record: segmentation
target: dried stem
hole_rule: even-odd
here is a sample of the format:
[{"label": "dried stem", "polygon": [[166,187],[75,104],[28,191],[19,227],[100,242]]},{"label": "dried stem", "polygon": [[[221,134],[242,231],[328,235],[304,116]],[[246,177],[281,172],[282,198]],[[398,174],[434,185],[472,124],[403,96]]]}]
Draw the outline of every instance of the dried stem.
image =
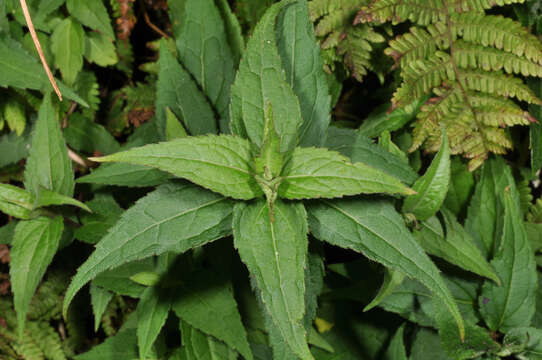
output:
[{"label": "dried stem", "polygon": [[39,55],[40,59],[50,82],[55,92],[60,100],[62,102],[62,95],[59,89],[46,60],[38,38],[32,21],[29,13],[27,5],[25,0],[20,0],[21,7],[28,27],[35,46]]},{"label": "dried stem", "polygon": [[170,37],[163,31],[154,24],[151,21],[149,17],[143,0],[142,2],[141,0],[141,8],[143,13],[144,19],[148,26],[158,34],[166,39]]}]

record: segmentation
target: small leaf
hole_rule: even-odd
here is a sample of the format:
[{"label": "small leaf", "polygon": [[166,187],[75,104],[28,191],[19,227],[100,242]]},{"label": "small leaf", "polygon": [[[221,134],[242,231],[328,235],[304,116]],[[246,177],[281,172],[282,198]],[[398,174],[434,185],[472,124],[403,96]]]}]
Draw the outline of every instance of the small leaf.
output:
[{"label": "small leaf", "polygon": [[246,334],[235,300],[231,283],[225,276],[211,272],[201,271],[190,276],[185,283],[181,285],[182,292],[173,300],[172,307],[178,317],[195,328],[222,341],[230,347],[243,355],[246,360],[253,360]]},{"label": "small leaf", "polygon": [[238,358],[238,354],[226,345],[212,336],[208,335],[189,325],[189,324],[181,320],[180,325],[183,346],[186,356],[182,359],[189,360],[233,360]]},{"label": "small leaf", "polygon": [[178,177],[185,178],[199,185],[224,195],[239,199],[252,199],[263,194],[253,176],[251,147],[248,141],[238,137],[223,135],[218,136],[210,135],[201,137],[191,137],[158,144],[152,144],[107,156],[99,158],[90,158],[94,161],[105,162],[123,162],[132,164],[149,166],[169,172]]},{"label": "small leaf", "polygon": [[154,272],[149,272],[145,271],[147,272],[140,272],[130,277],[130,281],[131,280],[141,285],[148,286],[152,286],[156,285],[159,281],[160,280],[160,276],[158,273]]},{"label": "small leaf", "polygon": [[350,129],[346,129],[330,126],[327,133],[326,147],[339,152],[345,156],[349,157],[353,163],[358,162],[364,163],[378,170],[380,170],[410,185],[418,178],[417,173],[407,164],[400,158],[382,148],[360,132]]},{"label": "small leaf", "polygon": [[242,260],[247,266],[250,273],[254,278],[261,295],[264,306],[278,329],[282,338],[296,355],[304,360],[313,358],[308,348],[305,329],[302,322],[305,310],[305,288],[304,269],[306,265],[307,243],[307,232],[306,213],[302,203],[287,203],[277,200],[274,205],[274,221],[271,221],[271,214],[268,206],[265,201],[260,200],[249,204],[239,203],[235,206],[233,223],[234,233],[234,244],[237,249]]},{"label": "small leaf", "polygon": [[63,131],[66,141],[74,150],[92,154],[97,151],[103,154],[110,154],[120,150],[120,146],[116,140],[103,126],[92,121],[78,113],[74,113],[69,118],[68,126]]},{"label": "small leaf", "polygon": [[16,133],[11,133],[5,134],[0,136],[0,152],[2,155],[0,158],[0,167],[4,167],[10,164],[15,163],[24,158],[28,156],[28,150],[30,147],[30,131],[27,127],[27,131],[21,136],[17,136]]},{"label": "small leaf", "polygon": [[106,8],[101,0],[95,0],[91,1],[83,0],[67,0],[67,8],[70,14],[84,25],[92,29],[100,32],[112,39],[116,38],[115,37]]},{"label": "small leaf", "polygon": [[171,302],[169,296],[163,296],[157,287],[148,287],[143,293],[137,306],[137,317],[138,321],[137,330],[138,343],[140,359],[146,359],[147,355],[150,351],[152,346],[159,334],[161,329],[164,325],[168,315],[171,306]]},{"label": "small leaf", "polygon": [[[387,350],[384,356],[384,360],[407,360],[406,351],[403,338],[404,329],[405,325],[403,323],[399,328],[391,340]],[[454,325],[454,329],[458,329],[455,327]]]},{"label": "small leaf", "polygon": [[451,179],[446,197],[443,204],[457,216],[464,208],[471,194],[474,187],[474,179],[472,173],[468,170],[467,166],[463,163],[459,157],[454,157],[451,162]]},{"label": "small leaf", "polygon": [[380,302],[390,294],[391,294],[396,287],[401,284],[404,279],[405,275],[401,272],[394,270],[386,269],[383,282],[381,287],[379,291],[372,301],[364,307],[363,311],[368,311],[380,304]]},{"label": "small leaf", "polygon": [[10,267],[10,279],[12,288],[14,295],[14,304],[17,315],[18,333],[20,339],[24,331],[24,325],[26,317],[32,297],[49,264],[50,264],[58,248],[59,242],[63,229],[63,221],[62,217],[50,218],[40,217],[35,219],[27,221],[22,221],[17,224],[10,254],[11,258]]},{"label": "small leaf", "polygon": [[248,41],[246,50],[240,63],[239,70],[231,90],[231,127],[232,133],[249,139],[253,143],[260,147],[263,141],[265,117],[265,107],[270,103],[273,109],[276,129],[281,139],[281,152],[285,152],[293,149],[299,141],[298,130],[303,122],[297,97],[286,81],[275,37],[276,19],[280,11],[286,6],[292,4],[294,0],[287,0],[270,6],[254,30],[252,37]]},{"label": "small leaf", "polygon": [[422,230],[414,232],[424,250],[432,255],[440,257],[451,263],[464,269],[493,280],[496,284],[500,285],[500,280],[493,269],[481,253],[470,236],[457,221],[456,217],[448,210],[442,207],[441,212],[443,216],[446,227],[446,236],[437,217],[432,217],[422,222],[420,226]]},{"label": "small leaf", "polygon": [[68,156],[67,149],[57,119],[57,114],[51,103],[50,93],[45,96],[38,113],[38,119],[35,125],[29,156],[27,160],[24,176],[25,180],[25,188],[35,196],[39,194],[41,187],[69,197],[73,195],[74,188],[73,171],[71,161]]},{"label": "small leaf", "polygon": [[3,116],[9,127],[13,131],[19,136],[23,134],[26,124],[26,116],[24,106],[18,101],[11,97],[10,96],[4,104],[3,111]]},{"label": "small leaf", "polygon": [[69,17],[56,26],[51,37],[51,50],[55,58],[55,65],[60,71],[64,80],[69,85],[73,85],[77,76],[83,65],[83,55],[85,47],[84,36],[84,32],[81,24]]},{"label": "small leaf", "polygon": [[178,14],[169,12],[174,21],[180,22],[180,26],[175,33],[177,47],[182,65],[193,77],[220,117],[220,130],[224,133],[229,132],[229,113],[230,88],[235,76],[234,59],[226,37],[227,35],[222,17],[213,0],[185,0],[183,11]]},{"label": "small leaf", "polygon": [[103,314],[104,314],[109,303],[115,294],[103,288],[91,283],[90,288],[91,303],[94,315],[94,331],[97,332],[99,328]]},{"label": "small leaf", "polygon": [[503,346],[511,348],[521,349],[516,356],[517,358],[534,359],[540,359],[542,356],[542,330],[531,327],[521,327],[517,328],[514,328],[507,332],[503,341]]},{"label": "small leaf", "polygon": [[446,134],[443,129],[442,143],[439,151],[424,175],[414,183],[413,188],[418,194],[407,197],[404,202],[402,210],[405,214],[410,213],[415,215],[418,220],[426,220],[435,214],[441,206],[446,196],[450,179],[450,150],[448,144],[448,139]]},{"label": "small leaf", "polygon": [[348,159],[337,153],[323,148],[296,148],[286,160],[282,173],[283,179],[279,191],[279,196],[288,199],[329,198],[340,197],[344,195],[353,195],[361,193],[389,193],[410,194],[414,192],[404,185],[397,179],[381,171],[377,170],[362,163],[350,163]]},{"label": "small leaf", "polygon": [[504,193],[504,227],[500,244],[495,256],[491,262],[502,282],[502,286],[497,286],[493,283],[485,281],[480,298],[480,312],[486,323],[491,330],[505,332],[515,327],[529,326],[535,312],[536,290],[537,285],[536,264],[525,230],[520,210],[510,192],[515,190],[514,184]]},{"label": "small leaf", "polygon": [[188,135],[181,122],[177,118],[173,112],[168,108],[166,108],[166,137],[167,141],[169,141],[180,138],[184,138],[188,136]]},{"label": "small leaf", "polygon": [[95,251],[79,269],[66,293],[64,303],[64,316],[71,301],[79,289],[99,274],[107,270],[138,259],[142,259],[170,251],[181,253],[227,235],[231,232],[231,224],[232,202],[211,192],[183,183],[162,185],[156,190],[138,201],[133,207],[126,211],[117,223],[97,245]]},{"label": "small leaf", "polygon": [[320,47],[315,38],[313,25],[309,18],[309,12],[307,1],[299,1],[283,8],[279,14],[277,23],[278,43],[278,48],[286,74],[286,79],[298,98],[303,122],[299,130],[299,142],[301,146],[323,146],[325,139],[326,131],[330,121],[331,99],[329,92],[328,83],[320,54]]},{"label": "small leaf", "polygon": [[55,205],[71,205],[76,206],[86,211],[91,212],[90,208],[83,203],[70,197],[65,196],[42,187],[40,187],[39,192],[36,197],[33,204],[35,209],[36,208]]},{"label": "small leaf", "polygon": [[320,201],[312,203],[308,206],[310,231],[315,237],[331,244],[363,253],[367,257],[392,269],[400,271],[412,278],[420,281],[445,303],[457,323],[460,333],[464,331],[462,318],[457,306],[436,267],[413,237],[404,224],[403,220],[390,203],[380,200],[358,199]]},{"label": "small leaf", "polygon": [[94,32],[89,32],[85,37],[86,44],[85,47],[84,55],[87,60],[100,66],[103,67],[114,65],[118,62],[118,58],[115,46],[110,38],[103,34],[98,33]]},{"label": "small leaf", "polygon": [[15,186],[7,184],[0,184],[0,211],[8,215],[23,219],[29,219],[31,216],[33,198],[31,194],[25,190]]},{"label": "small leaf", "polygon": [[172,176],[169,174],[160,170],[141,165],[137,165],[122,163],[114,163],[112,164],[105,164],[92,171],[89,175],[84,176],[77,179],[77,183],[85,183],[120,186],[133,187],[147,187],[160,185],[166,183]]},{"label": "small leaf", "polygon": [[166,108],[169,108],[183,124],[184,126],[191,135],[201,135],[210,133],[214,134],[217,133],[217,127],[213,109],[190,75],[178,62],[168,49],[166,44],[162,41],[160,45],[159,72],[157,84],[156,107],[156,116],[160,124],[164,124],[163,132],[165,137],[165,125],[167,121],[166,114]]}]

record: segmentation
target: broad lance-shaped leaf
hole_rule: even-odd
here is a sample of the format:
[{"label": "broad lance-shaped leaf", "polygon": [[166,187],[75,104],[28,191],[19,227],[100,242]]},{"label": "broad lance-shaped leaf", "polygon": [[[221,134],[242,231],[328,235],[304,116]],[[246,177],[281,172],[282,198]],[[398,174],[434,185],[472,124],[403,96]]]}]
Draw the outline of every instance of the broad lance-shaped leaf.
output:
[{"label": "broad lance-shaped leaf", "polygon": [[495,283],[500,285],[500,280],[492,268],[476,246],[472,238],[457,221],[454,215],[448,210],[442,207],[441,211],[446,227],[446,236],[438,218],[434,216],[420,223],[420,231],[416,231],[415,234],[424,250],[430,254],[441,258],[464,269],[493,280]]},{"label": "broad lance-shaped leaf", "polygon": [[168,295],[161,293],[160,288],[151,286],[144,291],[137,306],[137,321],[138,319],[137,333],[140,359],[146,359],[147,355],[150,351],[154,342],[158,336],[162,327],[165,323],[171,306],[171,300]]},{"label": "broad lance-shaped leaf", "polygon": [[91,303],[94,316],[94,331],[97,332],[100,326],[101,321],[102,317],[105,312],[107,307],[114,295],[114,293],[103,288],[95,285],[91,282],[90,289]]},{"label": "broad lance-shaped leaf", "polygon": [[135,165],[123,163],[113,163],[111,164],[105,164],[94,170],[89,174],[81,177],[76,180],[77,183],[85,183],[120,186],[135,187],[145,187],[161,185],[165,183],[172,178],[172,175],[162,171],[142,165]]},{"label": "broad lance-shaped leaf", "polygon": [[156,105],[156,114],[160,135],[164,140],[167,120],[166,108],[169,108],[182,123],[187,130],[192,135],[201,135],[211,133],[217,133],[217,127],[213,109],[188,72],[179,64],[177,60],[170,52],[164,41],[160,42],[159,71],[157,84]]},{"label": "broad lance-shaped leaf", "polygon": [[381,171],[361,163],[350,163],[348,159],[338,153],[322,148],[301,148],[297,147],[285,163],[282,174],[283,179],[278,191],[280,197],[290,199],[328,198],[340,197],[344,195],[353,195],[361,193],[388,193],[413,194],[412,190],[393,177]]},{"label": "broad lance-shaped leaf", "polygon": [[180,31],[175,32],[176,42],[181,62],[194,78],[203,92],[214,106],[220,117],[220,128],[223,133],[228,132],[229,126],[229,114],[230,88],[233,82],[235,74],[234,60],[226,36],[226,32],[222,18],[213,0],[183,0],[184,10],[179,14],[169,13],[180,22]]},{"label": "broad lance-shaped leaf", "polygon": [[502,286],[498,286],[491,282],[486,281],[483,287],[479,302],[481,314],[489,328],[494,331],[505,332],[515,327],[529,326],[535,311],[537,280],[536,265],[533,253],[525,231],[521,213],[510,191],[516,190],[513,186],[505,191],[504,198],[504,227],[501,241],[495,256],[491,262],[502,282]]},{"label": "broad lance-shaped leaf", "polygon": [[206,334],[210,335],[226,344],[232,349],[240,353],[247,360],[254,359],[247,339],[247,335],[238,310],[231,282],[226,276],[209,271],[200,271],[187,277],[186,281],[178,287],[179,291],[172,303],[172,309],[180,319]]},{"label": "broad lance-shaped leaf", "polygon": [[33,198],[29,192],[25,190],[15,186],[7,184],[0,184],[0,212],[22,219],[29,219],[31,215]]},{"label": "broad lance-shaped leaf", "polygon": [[237,249],[242,260],[255,280],[257,287],[261,293],[262,300],[265,307],[279,331],[281,336],[295,354],[303,360],[313,359],[308,348],[306,331],[303,325],[303,319],[305,311],[305,287],[304,270],[306,265],[307,247],[307,232],[306,213],[302,203],[285,203],[279,199],[273,204],[274,222],[271,221],[271,214],[267,203],[263,200],[247,204],[239,203],[235,206],[233,223],[234,235],[234,244]]},{"label": "broad lance-shaped leaf", "polygon": [[276,18],[282,8],[291,4],[296,0],[285,0],[270,7],[257,25],[252,36],[248,42],[234,83],[231,89],[231,133],[248,138],[257,146],[261,146],[263,139],[266,106],[270,102],[275,116],[275,126],[281,138],[281,151],[284,152],[292,149],[298,142],[298,130],[302,124],[302,119],[298,100],[292,89],[287,83],[278,50],[275,36]]},{"label": "broad lance-shaped leaf", "polygon": [[183,321],[180,321],[180,326],[183,348],[185,352],[185,356],[180,358],[184,360],[233,360],[238,359],[238,353],[233,350],[225,344],[213,337],[202,332]]},{"label": "broad lance-shaped leaf", "polygon": [[392,339],[384,356],[384,360],[407,360],[406,351],[403,338],[404,334],[404,329],[405,325],[403,323],[396,332]]},{"label": "broad lance-shaped leaf", "polygon": [[227,235],[231,233],[231,216],[233,205],[232,201],[192,185],[184,183],[176,183],[160,186],[156,190],[138,201],[135,205],[125,212],[119,221],[97,245],[95,250],[87,260],[78,270],[66,292],[63,311],[65,316],[70,302],[81,287],[101,273],[109,269],[120,266],[129,262],[170,251],[181,253]]},{"label": "broad lance-shaped leaf", "polygon": [[239,199],[251,199],[264,194],[252,175],[253,171],[251,161],[252,157],[250,144],[247,140],[237,137],[225,135],[209,135],[201,137],[190,137],[162,143],[148,145],[103,157],[90,159],[100,162],[120,162],[150,166],[171,173],[176,176],[187,179],[199,185],[224,195]]},{"label": "broad lance-shaped leaf", "polygon": [[38,118],[34,130],[29,156],[27,160],[24,176],[25,180],[25,188],[35,196],[39,196],[40,186],[71,198],[74,190],[74,176],[71,161],[68,156],[66,144],[63,138],[57,118],[57,114],[52,105],[49,92],[45,96],[38,113]]},{"label": "broad lance-shaped leaf", "polygon": [[418,220],[426,220],[435,214],[441,206],[446,196],[450,179],[450,150],[448,144],[448,137],[443,129],[442,143],[439,151],[424,175],[414,183],[413,188],[418,194],[407,197],[404,202],[402,210],[405,215],[409,213],[415,215]]},{"label": "broad lance-shaped leaf", "polygon": [[457,306],[437,269],[406,227],[403,220],[390,203],[382,200],[360,199],[346,199],[342,200],[327,200],[310,203],[308,207],[310,231],[316,238],[344,248],[352,249],[362,253],[369,258],[381,263],[387,267],[403,272],[408,276],[420,281],[442,300],[455,319],[459,328],[460,334],[464,332],[463,320]]},{"label": "broad lance-shaped leaf", "polygon": [[27,221],[22,221],[17,224],[10,254],[11,258],[10,267],[10,277],[11,285],[14,295],[14,304],[17,314],[18,332],[20,337],[23,335],[24,325],[30,302],[34,293],[48,266],[51,262],[57,250],[63,229],[63,221],[62,217],[49,218],[44,217],[40,217],[35,219]]},{"label": "broad lance-shaped leaf", "polygon": [[51,50],[55,58],[54,64],[61,72],[63,80],[69,85],[73,85],[77,76],[83,65],[83,56],[85,48],[84,30],[81,24],[70,17],[68,17],[59,23],[55,28],[51,37]]},{"label": "broad lance-shaped leaf", "polygon": [[278,17],[277,25],[278,41],[278,48],[286,74],[286,78],[299,100],[303,123],[299,131],[299,141],[301,146],[322,146],[325,140],[326,132],[330,120],[331,98],[329,92],[328,83],[320,54],[320,45],[316,42],[313,25],[309,18],[309,10],[306,0],[301,0],[289,6],[284,7]]},{"label": "broad lance-shaped leaf", "polygon": [[[49,91],[51,86],[42,66],[35,57],[26,52],[20,43],[10,38],[4,36],[0,36],[0,54],[3,54],[0,58],[0,86],[4,87],[9,86],[25,89],[30,89],[44,91]],[[87,103],[72,90],[57,80],[58,85],[61,92],[67,99],[73,100],[82,105],[88,107]]]}]

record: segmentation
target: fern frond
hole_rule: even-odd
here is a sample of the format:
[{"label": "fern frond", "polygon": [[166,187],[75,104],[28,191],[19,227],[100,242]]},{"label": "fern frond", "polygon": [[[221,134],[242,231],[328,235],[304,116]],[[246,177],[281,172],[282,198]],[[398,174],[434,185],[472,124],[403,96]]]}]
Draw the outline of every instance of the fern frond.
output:
[{"label": "fern frond", "polygon": [[100,104],[99,87],[96,77],[93,72],[89,71],[83,71],[78,74],[76,83],[75,84],[75,89],[80,96],[88,103],[89,107],[82,110],[83,115],[89,119],[94,120],[94,115],[98,109]]},{"label": "fern frond", "polygon": [[542,77],[542,43],[518,22],[502,16],[487,15],[484,11],[494,6],[520,2],[522,0],[373,0],[370,4],[362,8],[355,19],[360,23],[390,21],[397,23],[409,20],[416,24],[409,31],[391,41],[385,53],[395,60],[395,66],[400,66],[402,81],[392,98],[393,107],[403,106],[425,95],[431,96],[422,107],[414,126],[411,151],[423,145],[426,151],[437,151],[440,145],[440,128],[443,124],[447,129],[452,153],[461,154],[470,159],[469,166],[471,170],[482,164],[490,153],[503,154],[513,146],[505,127],[528,124],[535,119],[512,100],[541,105],[542,102],[518,75]]}]

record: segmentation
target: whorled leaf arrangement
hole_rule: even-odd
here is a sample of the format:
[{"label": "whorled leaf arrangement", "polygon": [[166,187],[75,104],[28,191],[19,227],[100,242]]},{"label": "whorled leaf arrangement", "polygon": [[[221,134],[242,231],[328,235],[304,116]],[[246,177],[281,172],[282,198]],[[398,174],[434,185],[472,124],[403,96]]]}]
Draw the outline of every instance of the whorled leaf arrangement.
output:
[{"label": "whorled leaf arrangement", "polygon": [[470,159],[469,169],[474,170],[486,160],[489,153],[504,154],[512,145],[505,127],[530,124],[535,119],[513,100],[541,105],[542,103],[518,76],[542,76],[542,43],[517,22],[502,16],[488,15],[483,11],[496,6],[523,1],[453,0],[375,0],[360,10],[356,18],[357,23],[383,23],[391,20],[394,24],[409,20],[414,23],[409,32],[392,40],[385,52],[394,59],[396,64],[401,70],[402,83],[395,93],[392,100],[394,108],[403,106],[427,94],[431,95],[416,118],[412,151],[424,144],[426,150],[435,151],[439,148],[441,136],[440,125],[446,126],[452,154],[461,154]]},{"label": "whorled leaf arrangement", "polygon": [[361,7],[368,4],[368,0],[314,0],[309,3],[311,21],[316,24],[315,33],[321,42],[322,52],[326,70],[330,72],[334,69],[336,63],[344,62],[353,77],[361,82],[369,70],[373,70],[371,63],[371,53],[373,49],[373,44],[385,42],[384,37],[367,24],[352,25],[356,15]]}]

